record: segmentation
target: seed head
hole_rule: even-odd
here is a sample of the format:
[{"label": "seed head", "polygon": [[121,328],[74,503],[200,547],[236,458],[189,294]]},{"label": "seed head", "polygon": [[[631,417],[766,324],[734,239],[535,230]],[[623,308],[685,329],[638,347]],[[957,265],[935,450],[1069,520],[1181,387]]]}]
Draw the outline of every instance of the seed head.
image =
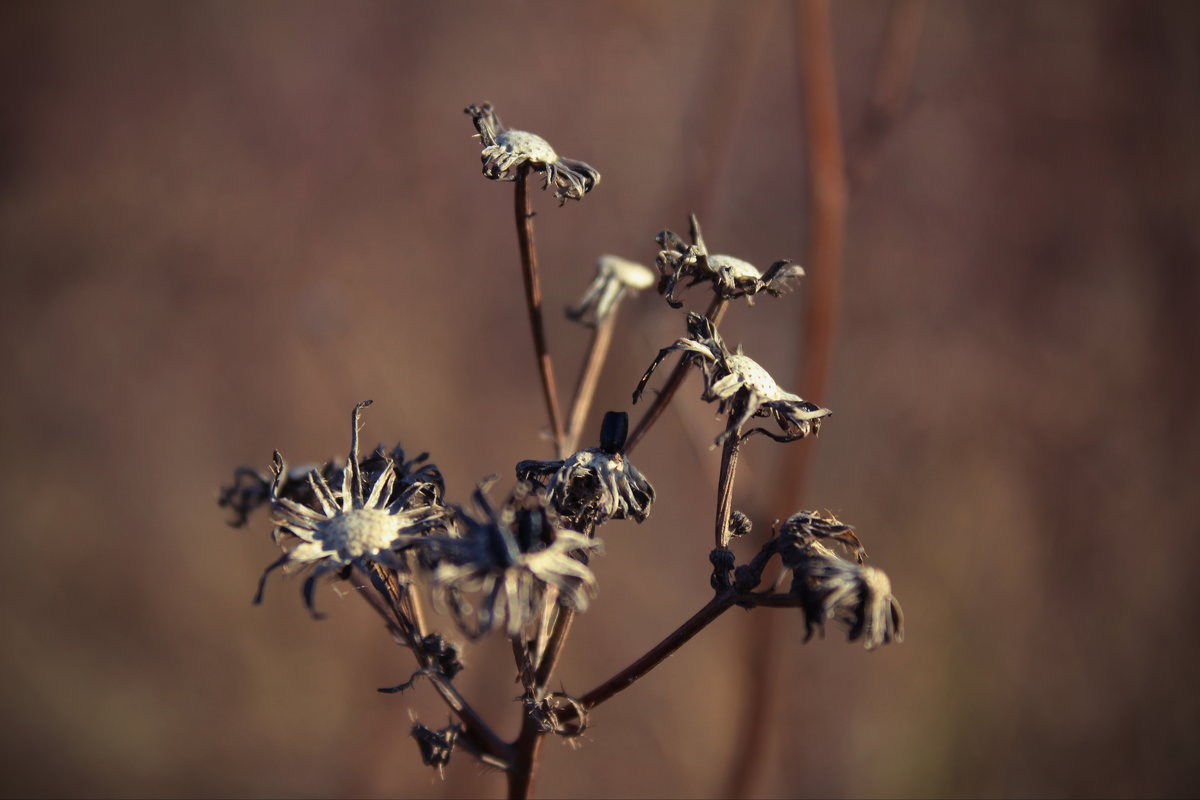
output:
[{"label": "seed head", "polygon": [[616,311],[617,306],[624,297],[653,285],[655,280],[653,272],[644,266],[617,256],[605,254],[599,257],[596,264],[596,277],[586,291],[578,306],[567,311],[568,317],[590,327],[596,327]]},{"label": "seed head", "polygon": [[504,181],[516,180],[522,167],[545,174],[544,188],[555,185],[555,195],[562,205],[568,199],[579,200],[599,183],[601,174],[587,163],[559,156],[545,139],[535,134],[524,131],[506,129],[490,104],[468,106],[464,112],[471,116],[479,137],[484,145],[481,155],[484,175],[491,180]]}]

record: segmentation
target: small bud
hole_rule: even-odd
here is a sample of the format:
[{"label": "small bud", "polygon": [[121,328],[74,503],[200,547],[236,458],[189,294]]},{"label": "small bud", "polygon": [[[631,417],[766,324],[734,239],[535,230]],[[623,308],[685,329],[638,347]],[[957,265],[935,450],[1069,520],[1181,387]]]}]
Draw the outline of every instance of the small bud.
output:
[{"label": "small bud", "polygon": [[737,537],[745,536],[751,532],[752,528],[752,523],[748,516],[742,512],[735,510],[731,514],[729,525],[729,532],[732,536]]}]

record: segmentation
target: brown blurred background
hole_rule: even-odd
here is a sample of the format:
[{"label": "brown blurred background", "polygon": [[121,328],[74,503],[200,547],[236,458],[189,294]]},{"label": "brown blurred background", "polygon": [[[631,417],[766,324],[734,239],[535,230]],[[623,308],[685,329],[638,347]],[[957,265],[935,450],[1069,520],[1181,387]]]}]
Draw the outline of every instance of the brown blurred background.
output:
[{"label": "brown blurred background", "polygon": [[[372,397],[364,438],[430,450],[460,502],[479,478],[549,452],[520,293],[510,187],[483,180],[464,105],[491,100],[507,124],[543,133],[562,153],[597,165],[604,181],[584,202],[559,209],[548,193],[535,196],[551,338],[565,392],[587,337],[557,311],[578,297],[603,251],[651,262],[654,234],[700,209],[710,247],[760,264],[803,255],[809,235],[794,7],[780,2],[463,3],[13,4],[0,6],[0,269],[2,273],[5,579],[0,584],[0,793],[9,796],[500,796],[504,781],[458,756],[439,783],[409,740],[410,709],[434,727],[447,719],[426,688],[402,697],[375,694],[413,669],[364,604],[323,587],[324,623],[306,617],[295,580],[271,579],[261,608],[249,604],[259,572],[274,556],[265,521],[234,531],[213,501],[235,465],[266,466],[274,447],[299,464],[345,452],[352,403]],[[857,526],[875,563],[888,571],[909,619],[907,642],[868,654],[835,631],[802,647],[800,614],[780,611],[774,735],[750,793],[759,796],[1184,796],[1198,786],[1197,544],[1200,144],[1200,4],[1047,2],[932,2],[924,13],[907,107],[850,198],[838,334],[826,404],[835,410],[818,447],[803,506],[829,509]],[[716,423],[691,382],[636,459],[660,491],[651,521],[606,527],[600,599],[578,624],[558,676],[567,690],[585,691],[645,650],[706,600]],[[581,749],[548,743],[536,792],[542,796],[717,796],[727,774],[747,680],[747,614],[734,610],[639,685],[598,710]],[[889,7],[863,0],[833,6],[842,131],[855,135],[872,89]],[[723,329],[794,390],[805,286],[792,295],[733,310]],[[596,409],[621,408],[653,353],[683,330],[656,296],[628,305]],[[472,650],[462,686],[508,736],[515,731],[514,685],[503,646]],[[738,506],[760,505],[782,447],[759,439],[747,447]]]}]

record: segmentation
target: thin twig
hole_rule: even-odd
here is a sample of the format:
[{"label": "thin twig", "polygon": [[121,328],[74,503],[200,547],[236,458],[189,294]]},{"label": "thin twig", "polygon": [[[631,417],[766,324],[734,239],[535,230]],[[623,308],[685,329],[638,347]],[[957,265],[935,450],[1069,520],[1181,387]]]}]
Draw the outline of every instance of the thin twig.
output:
[{"label": "thin twig", "polygon": [[[661,415],[686,377],[691,361],[685,352],[663,387],[655,397],[635,428],[628,438],[624,452],[629,455]],[[729,301],[715,295],[705,315],[715,326],[719,324],[727,309]]]},{"label": "thin twig", "polygon": [[571,627],[575,614],[574,610],[560,606],[546,649],[537,667],[536,684],[539,690],[544,689],[549,682],[561,654]]},{"label": "thin twig", "polygon": [[541,305],[542,301],[534,236],[533,213],[527,184],[529,169],[527,165],[520,168],[516,181],[514,205],[528,313],[546,406],[556,451],[559,458],[564,457],[564,431],[551,358],[546,340]]},{"label": "thin twig", "polygon": [[[737,594],[731,590],[719,594],[657,645],[614,676],[580,698],[581,705],[589,711],[632,685],[651,671],[732,606],[737,599]],[[532,717],[527,715],[515,745],[512,766],[508,773],[509,800],[523,800],[528,797],[545,734]],[[555,633],[539,674],[539,681],[549,681],[559,649],[554,644],[555,639],[564,640],[571,621],[569,617],[560,625],[556,625]],[[561,721],[569,721],[573,715],[567,709]]]},{"label": "thin twig", "polygon": [[[732,510],[733,489],[741,441],[741,428],[739,424],[736,429],[727,433],[723,448],[718,483],[715,528],[715,543],[718,548],[727,549],[731,536],[729,532],[729,522]],[[729,416],[730,420],[739,419],[745,411],[747,399],[740,391],[730,410]]]},{"label": "thin twig", "polygon": [[[478,750],[506,764],[512,764],[513,747],[500,738],[458,691],[450,680],[432,670],[425,673],[442,699],[463,724],[464,734]],[[388,597],[390,608],[373,591],[358,592],[381,617],[390,632],[408,646],[422,670],[428,670],[432,662],[428,655],[422,648],[420,640],[415,637],[413,627],[396,613],[399,597]],[[363,575],[368,586],[372,584],[370,577]],[[376,565],[372,565],[379,576],[382,571]]]},{"label": "thin twig", "polygon": [[700,610],[655,646],[627,667],[580,698],[581,703],[589,710],[601,704],[627,688],[651,671],[727,610],[733,606],[737,598],[736,592],[730,590],[717,595]]},{"label": "thin twig", "polygon": [[616,318],[616,307],[599,323],[593,332],[583,366],[581,370],[571,408],[564,447],[564,452],[569,455],[577,449],[586,419],[594,398],[599,379],[611,344]]}]

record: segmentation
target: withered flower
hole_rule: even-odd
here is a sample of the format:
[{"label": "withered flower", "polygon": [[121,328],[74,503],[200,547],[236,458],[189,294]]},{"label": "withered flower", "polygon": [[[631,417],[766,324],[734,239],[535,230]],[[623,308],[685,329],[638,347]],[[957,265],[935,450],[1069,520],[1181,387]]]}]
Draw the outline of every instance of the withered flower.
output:
[{"label": "withered flower", "polygon": [[555,184],[555,195],[562,205],[568,199],[579,200],[599,183],[601,177],[599,172],[585,162],[559,156],[545,139],[535,134],[524,131],[505,129],[489,103],[481,105],[470,105],[464,112],[470,115],[484,147],[481,154],[484,175],[490,179],[500,181],[515,181],[523,165],[546,176],[543,189]]},{"label": "withered flower", "polygon": [[853,557],[856,563],[862,564],[866,557],[866,552],[854,531],[853,526],[843,523],[831,514],[826,516],[814,511],[799,511],[788,517],[779,528],[779,536],[785,540],[793,539],[803,545],[820,540],[827,542],[837,542]]},{"label": "withered flower", "polygon": [[596,264],[596,277],[586,291],[578,307],[567,310],[568,317],[591,327],[596,327],[615,311],[619,303],[626,295],[652,286],[656,280],[653,272],[642,265],[614,255],[607,254],[599,257]]},{"label": "withered flower", "polygon": [[[700,366],[704,376],[703,401],[719,403],[719,413],[730,415],[726,430],[716,438],[715,443],[720,444],[753,417],[771,417],[778,423],[781,435],[760,427],[741,434],[744,438],[754,433],[760,433],[780,442],[789,442],[819,432],[821,420],[833,412],[780,388],[768,372],[756,362],[743,354],[740,345],[736,352],[729,351],[716,328],[707,317],[691,312],[687,322],[688,335],[661,351],[644,374],[633,394],[633,403],[638,401],[651,375],[666,357],[677,350]],[[741,413],[735,417],[733,410],[741,407]]]},{"label": "withered flower", "polygon": [[720,254],[710,254],[703,239],[698,221],[693,213],[690,217],[691,244],[684,242],[682,238],[670,230],[663,230],[656,238],[660,248],[656,261],[661,273],[658,290],[672,307],[680,307],[683,303],[675,299],[674,293],[680,280],[690,278],[689,287],[704,281],[712,283],[717,294],[725,300],[747,297],[748,303],[753,304],[753,296],[762,290],[776,297],[788,292],[788,282],[805,274],[803,268],[786,260],[777,261],[762,274],[754,265],[739,258]]},{"label": "withered flower", "polygon": [[449,761],[462,733],[461,725],[453,724],[436,731],[419,722],[414,722],[411,734],[417,743],[423,763],[427,766],[432,766],[436,768],[440,776],[444,778],[444,768],[448,765]]},{"label": "withered flower", "polygon": [[516,470],[518,480],[531,481],[547,490],[549,498],[562,521],[573,529],[591,535],[597,525],[613,519],[632,519],[641,524],[648,516],[655,497],[655,490],[623,452],[628,426],[628,415],[623,412],[608,412],[602,425],[600,447],[577,451],[567,459],[546,461],[526,460],[518,463]]},{"label": "withered flower", "polygon": [[[352,436],[348,461],[341,470],[340,488],[333,489],[326,475],[331,469],[309,471],[306,494],[297,491],[295,482],[285,485],[283,459],[276,451],[272,470],[275,477],[269,494],[275,539],[298,542],[264,570],[254,601],[260,603],[268,574],[280,566],[288,570],[312,568],[303,588],[304,602],[314,617],[320,617],[313,607],[313,593],[317,579],[326,574],[345,571],[354,566],[365,570],[370,562],[405,573],[409,565],[402,552],[426,540],[423,534],[446,525],[447,509],[441,504],[440,474],[436,482],[409,475],[398,481],[395,462],[379,451],[360,463],[358,430],[361,410],[371,403],[367,401],[356,405],[352,415]],[[422,474],[437,475],[434,467]]]},{"label": "withered flower", "polygon": [[[558,526],[543,491],[527,484],[518,486],[509,501],[499,511],[493,507],[481,488],[474,493],[480,517],[456,507],[457,537],[438,537],[433,546],[438,560],[431,577],[431,587],[438,606],[447,611],[467,637],[478,638],[494,628],[503,627],[509,637],[517,637],[526,626],[538,620],[548,588],[553,587],[559,604],[581,612],[586,610],[597,589],[596,578],[585,562],[588,554],[602,550],[602,543]],[[468,598],[477,597],[478,609]]]},{"label": "withered flower", "polygon": [[801,600],[806,622],[806,641],[830,619],[847,626],[849,641],[862,640],[866,649],[874,649],[884,644],[903,641],[903,616],[899,603],[892,594],[890,581],[882,570],[850,561],[837,555],[827,544],[837,542],[860,560],[865,554],[852,529],[832,517],[823,517],[815,512],[801,512],[790,517],[780,529],[778,547],[782,564],[793,571],[791,593]]}]

